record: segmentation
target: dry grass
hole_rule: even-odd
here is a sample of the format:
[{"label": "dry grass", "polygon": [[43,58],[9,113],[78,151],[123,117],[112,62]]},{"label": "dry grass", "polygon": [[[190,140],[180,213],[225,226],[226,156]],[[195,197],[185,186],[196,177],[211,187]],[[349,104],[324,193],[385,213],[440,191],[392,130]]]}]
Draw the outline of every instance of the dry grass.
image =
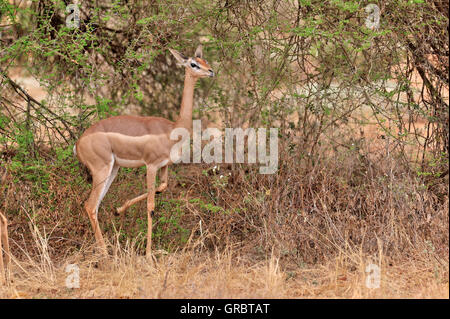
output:
[{"label": "dry grass", "polygon": [[[226,246],[223,250],[207,251],[196,249],[204,244],[192,241],[182,250],[170,253],[163,250],[155,251],[153,260],[148,260],[137,251],[135,242],[120,244],[118,232],[114,241],[110,246],[111,255],[107,260],[98,258],[91,247],[84,246],[77,253],[61,258],[51,258],[49,252],[49,241],[51,233],[42,232],[30,221],[30,229],[38,254],[22,249],[22,260],[14,258],[8,273],[10,280],[7,285],[0,287],[0,298],[217,298],[432,298],[449,298],[448,260],[438,258],[434,253],[427,251],[418,252],[414,259],[397,262],[382,254],[370,257],[364,255],[363,251],[339,249],[337,256],[322,264],[297,266],[281,262],[281,258],[273,252],[265,259],[257,261],[237,247]],[[369,274],[366,270],[367,265],[373,263],[380,267],[381,272],[379,288],[367,288],[366,281]],[[80,288],[67,288],[66,281],[70,274],[67,270],[68,264],[76,264],[79,268]]]},{"label": "dry grass", "polygon": [[[307,267],[293,271],[283,270],[280,266],[279,259],[273,256],[267,260],[257,263],[238,255],[231,249],[219,252],[201,254],[190,251],[178,252],[170,254],[159,254],[155,261],[150,261],[128,249],[116,249],[114,255],[97,267],[98,261],[93,255],[80,253],[70,257],[64,263],[57,265],[53,264],[47,269],[41,269],[41,260],[25,262],[15,260],[11,271],[13,280],[8,286],[0,287],[0,298],[445,298],[449,298],[448,268],[426,260],[405,263],[391,266],[383,261],[381,265],[381,285],[378,289],[366,288],[366,276],[364,260],[357,268],[351,268],[338,258],[332,262],[314,267]],[[65,284],[68,274],[65,270],[68,263],[78,264],[80,271],[80,288],[68,289]]]}]

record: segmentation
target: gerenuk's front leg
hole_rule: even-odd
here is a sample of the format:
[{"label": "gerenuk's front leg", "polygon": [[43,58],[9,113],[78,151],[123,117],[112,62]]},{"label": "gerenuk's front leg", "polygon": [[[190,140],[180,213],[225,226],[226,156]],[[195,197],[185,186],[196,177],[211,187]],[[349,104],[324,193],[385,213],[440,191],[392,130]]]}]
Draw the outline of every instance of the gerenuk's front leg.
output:
[{"label": "gerenuk's front leg", "polygon": [[[160,186],[156,189],[155,194],[158,194],[166,190],[168,186],[168,165],[166,165],[159,170],[160,182]],[[117,215],[123,214],[126,210],[128,208],[132,205],[138,202],[147,198],[148,198],[148,194],[147,192],[145,193],[125,202],[125,204],[118,208],[117,209]]]},{"label": "gerenuk's front leg", "polygon": [[147,238],[146,255],[148,259],[151,258],[152,231],[152,219],[154,215],[155,203],[155,189],[156,175],[157,169],[151,165],[147,165],[147,187],[148,191],[147,202],[148,226]]},{"label": "gerenuk's front leg", "polygon": [[156,194],[158,194],[166,190],[168,185],[168,165],[166,165],[161,168],[159,172],[160,181],[160,185],[159,186],[156,190]]}]

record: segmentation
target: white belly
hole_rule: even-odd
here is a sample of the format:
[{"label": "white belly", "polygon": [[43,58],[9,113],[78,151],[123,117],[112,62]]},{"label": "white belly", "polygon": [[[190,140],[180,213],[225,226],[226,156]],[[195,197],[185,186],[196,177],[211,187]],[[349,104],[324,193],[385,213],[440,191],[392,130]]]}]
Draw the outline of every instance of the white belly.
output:
[{"label": "white belly", "polygon": [[[133,168],[135,168],[140,167],[146,165],[145,161],[143,160],[139,160],[123,159],[115,155],[114,154],[114,159],[116,164],[122,167]],[[169,161],[167,158],[166,160],[164,160],[160,163],[156,165],[157,169],[167,165]]]},{"label": "white belly", "polygon": [[122,167],[133,168],[141,167],[147,164],[142,160],[136,160],[124,159],[120,158],[115,155],[114,156],[115,161],[117,164],[118,165]]}]

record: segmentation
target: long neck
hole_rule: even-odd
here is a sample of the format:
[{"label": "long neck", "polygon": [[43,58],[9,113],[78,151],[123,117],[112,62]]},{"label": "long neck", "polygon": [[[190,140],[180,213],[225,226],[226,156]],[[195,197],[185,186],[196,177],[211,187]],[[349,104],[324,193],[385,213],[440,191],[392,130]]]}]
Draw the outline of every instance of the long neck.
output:
[{"label": "long neck", "polygon": [[192,121],[193,103],[194,89],[197,78],[192,76],[187,72],[186,72],[184,84],[183,94],[181,104],[180,114],[175,124],[175,127],[182,127],[192,131]]}]

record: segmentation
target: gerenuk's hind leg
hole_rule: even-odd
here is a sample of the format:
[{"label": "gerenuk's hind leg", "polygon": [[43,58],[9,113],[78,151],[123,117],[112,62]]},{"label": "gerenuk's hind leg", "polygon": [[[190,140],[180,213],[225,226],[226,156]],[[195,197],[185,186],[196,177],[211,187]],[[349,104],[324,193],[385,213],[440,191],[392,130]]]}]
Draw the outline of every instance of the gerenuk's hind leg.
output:
[{"label": "gerenuk's hind leg", "polygon": [[107,249],[99,226],[98,219],[98,209],[101,201],[106,193],[107,189],[110,185],[114,176],[112,176],[114,166],[114,162],[112,162],[108,165],[105,165],[99,170],[92,174],[93,182],[93,187],[90,194],[89,198],[85,204],[85,209],[91,222],[92,227],[94,232],[97,244],[102,254],[107,255]]}]

